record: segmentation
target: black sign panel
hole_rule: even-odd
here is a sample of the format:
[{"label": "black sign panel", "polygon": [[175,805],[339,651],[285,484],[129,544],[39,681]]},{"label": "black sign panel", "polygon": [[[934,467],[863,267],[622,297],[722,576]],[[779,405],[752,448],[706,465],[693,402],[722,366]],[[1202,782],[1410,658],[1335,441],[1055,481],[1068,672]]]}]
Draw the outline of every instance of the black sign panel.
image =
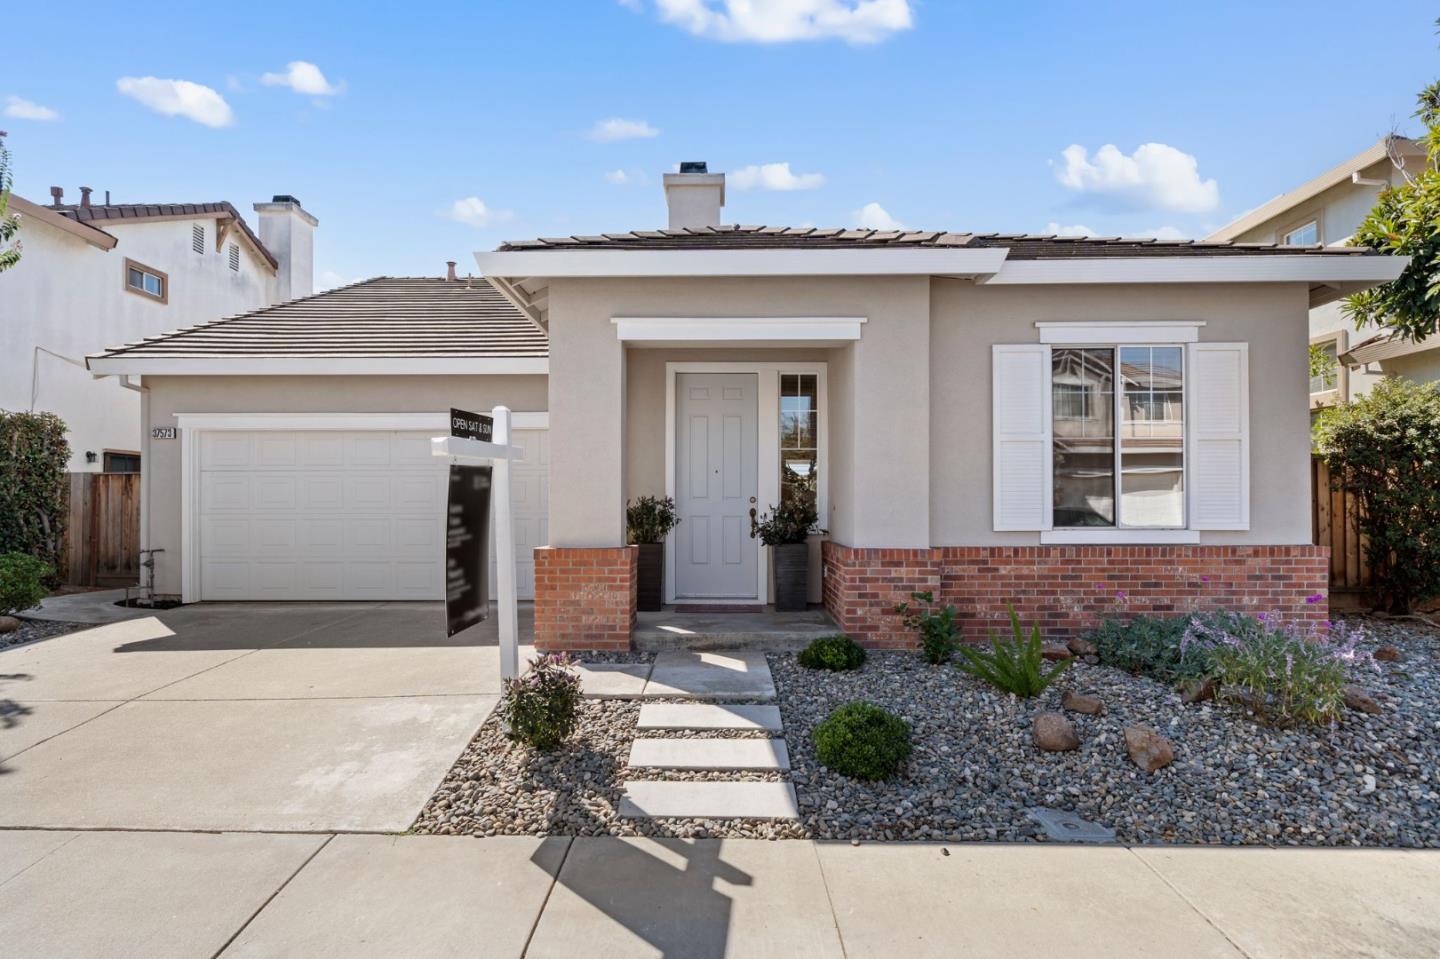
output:
[{"label": "black sign panel", "polygon": [[451,436],[478,440],[486,442],[493,442],[493,417],[453,408],[450,410]]},{"label": "black sign panel", "polygon": [[446,572],[446,604],[447,636],[451,636],[484,620],[488,614],[488,545],[492,467],[451,465],[450,469],[447,511]]}]

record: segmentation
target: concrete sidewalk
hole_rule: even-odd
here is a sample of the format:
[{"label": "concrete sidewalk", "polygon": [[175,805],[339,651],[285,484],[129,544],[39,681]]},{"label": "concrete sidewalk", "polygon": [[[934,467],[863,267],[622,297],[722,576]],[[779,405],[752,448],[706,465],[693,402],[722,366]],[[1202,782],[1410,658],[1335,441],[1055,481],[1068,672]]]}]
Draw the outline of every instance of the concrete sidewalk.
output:
[{"label": "concrete sidewalk", "polygon": [[12,955],[246,956],[698,957],[991,957],[1062,956],[1433,957],[1440,952],[1440,852],[1024,845],[838,844],[794,841],[408,837],[402,836],[16,831],[0,831],[0,941]]}]

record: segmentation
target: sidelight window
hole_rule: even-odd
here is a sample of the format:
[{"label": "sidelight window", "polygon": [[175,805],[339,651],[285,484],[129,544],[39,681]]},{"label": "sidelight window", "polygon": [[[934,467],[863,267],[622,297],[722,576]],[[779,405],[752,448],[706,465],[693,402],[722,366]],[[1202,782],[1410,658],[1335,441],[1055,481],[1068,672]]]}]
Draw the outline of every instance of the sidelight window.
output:
[{"label": "sidelight window", "polygon": [[818,375],[811,373],[782,373],[780,377],[780,487],[782,503],[797,498],[813,507],[817,506],[818,426]]}]

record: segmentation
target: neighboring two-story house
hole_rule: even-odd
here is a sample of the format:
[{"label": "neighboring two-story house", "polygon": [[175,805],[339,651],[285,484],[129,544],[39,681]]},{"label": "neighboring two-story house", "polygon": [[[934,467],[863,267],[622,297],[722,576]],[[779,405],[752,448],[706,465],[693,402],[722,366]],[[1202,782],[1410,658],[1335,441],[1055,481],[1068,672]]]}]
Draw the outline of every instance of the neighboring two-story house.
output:
[{"label": "neighboring two-story house", "polygon": [[[1413,175],[1427,162],[1423,145],[1411,139],[1392,134],[1305,184],[1254,209],[1207,237],[1207,241],[1305,246],[1345,246],[1374,205],[1381,190],[1404,182],[1407,171]],[[1358,330],[1344,314],[1340,300],[1332,299],[1310,309],[1311,344],[1320,348],[1331,362],[1329,370],[1310,377],[1310,405],[1313,409],[1354,398],[1368,390],[1383,375],[1400,375],[1420,382],[1440,380],[1440,337],[1414,344],[1392,335],[1388,330],[1369,328]]]},{"label": "neighboring two-story house", "polygon": [[291,196],[276,196],[272,202],[254,204],[258,230],[253,230],[231,203],[116,204],[95,202],[86,187],[78,204],[65,203],[62,188],[52,187],[48,206],[11,196],[11,210],[21,215],[22,258],[16,266],[0,275],[0,409],[55,412],[67,423],[72,472],[131,472],[140,470],[142,393],[131,380],[96,380],[84,367],[83,357],[101,346],[154,336],[312,293],[313,231],[318,222]]}]

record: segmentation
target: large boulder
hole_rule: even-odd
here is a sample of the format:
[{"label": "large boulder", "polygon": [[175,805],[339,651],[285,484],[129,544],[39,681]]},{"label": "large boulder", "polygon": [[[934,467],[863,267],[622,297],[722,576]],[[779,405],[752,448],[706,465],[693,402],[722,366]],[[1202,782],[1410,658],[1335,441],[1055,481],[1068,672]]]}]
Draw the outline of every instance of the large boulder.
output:
[{"label": "large boulder", "polygon": [[0,616],[0,634],[7,634],[17,631],[22,626],[22,621],[12,616]]},{"label": "large boulder", "polygon": [[1169,740],[1152,728],[1140,726],[1125,727],[1124,735],[1127,752],[1131,760],[1139,767],[1147,772],[1152,773],[1170,764],[1175,759],[1173,747]]},{"label": "large boulder", "polygon": [[1081,637],[1076,636],[1068,639],[1066,643],[1067,648],[1077,657],[1083,657],[1092,656],[1097,654],[1097,649],[1093,643]]},{"label": "large boulder", "polygon": [[1066,690],[1062,696],[1061,703],[1062,708],[1069,711],[1090,715],[1100,715],[1104,710],[1104,705],[1100,697],[1090,694],[1080,693],[1073,690]]},{"label": "large boulder", "polygon": [[1375,650],[1373,657],[1376,661],[1393,662],[1400,661],[1403,657],[1399,648],[1393,645],[1383,645]]},{"label": "large boulder", "polygon": [[1042,656],[1045,660],[1052,661],[1064,661],[1072,658],[1072,652],[1066,645],[1058,643],[1047,643],[1042,645]]},{"label": "large boulder", "polygon": [[1062,713],[1046,712],[1037,715],[1034,719],[1032,727],[1032,738],[1035,746],[1046,751],[1068,751],[1078,748],[1080,741],[1072,724]]}]

